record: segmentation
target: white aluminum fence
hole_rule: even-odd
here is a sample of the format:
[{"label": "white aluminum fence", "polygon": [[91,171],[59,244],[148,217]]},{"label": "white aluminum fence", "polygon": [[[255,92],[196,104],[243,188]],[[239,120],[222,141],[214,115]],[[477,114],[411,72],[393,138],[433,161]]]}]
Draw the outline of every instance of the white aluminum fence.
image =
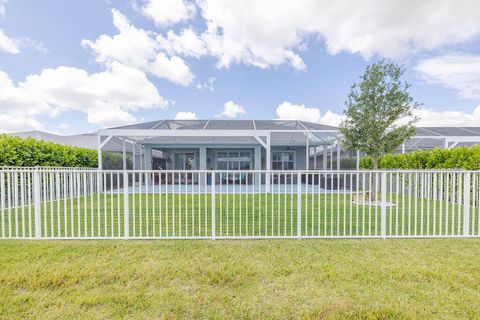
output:
[{"label": "white aluminum fence", "polygon": [[16,168],[2,168],[0,172],[0,238],[17,239],[139,239],[204,238],[216,239],[227,238],[356,238],[419,237],[480,237],[480,171],[225,171],[101,171],[88,169]]}]

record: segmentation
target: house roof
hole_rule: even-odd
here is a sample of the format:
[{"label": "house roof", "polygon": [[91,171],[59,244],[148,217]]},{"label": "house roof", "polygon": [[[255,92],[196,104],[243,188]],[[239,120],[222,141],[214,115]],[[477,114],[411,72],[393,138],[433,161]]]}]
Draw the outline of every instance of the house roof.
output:
[{"label": "house roof", "polygon": [[259,143],[254,136],[270,136],[272,145],[306,145],[308,135],[308,145],[313,146],[338,139],[338,128],[311,122],[295,120],[224,120],[214,119],[212,120],[161,120],[105,129],[99,131],[100,136],[123,136],[143,144],[199,144],[244,144]]},{"label": "house roof", "polygon": [[163,130],[267,130],[271,131],[288,130],[338,130],[338,127],[324,125],[305,121],[295,120],[216,120],[160,120],[112,128],[113,129],[140,129]]}]

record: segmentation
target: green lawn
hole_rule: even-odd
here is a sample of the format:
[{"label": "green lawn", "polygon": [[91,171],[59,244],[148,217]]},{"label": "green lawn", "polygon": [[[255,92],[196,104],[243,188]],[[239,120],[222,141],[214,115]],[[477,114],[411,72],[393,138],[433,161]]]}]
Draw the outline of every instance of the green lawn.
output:
[{"label": "green lawn", "polygon": [[5,319],[18,318],[67,319],[149,319],[156,318],[177,319],[181,318],[252,319],[472,319],[480,316],[480,242],[476,239],[305,240],[241,240],[219,241],[190,240],[166,241],[0,241],[0,317]]},{"label": "green lawn", "polygon": [[[298,203],[296,194],[272,194],[259,193],[255,194],[215,195],[215,236],[220,237],[243,236],[264,236],[275,237],[296,236],[298,231],[298,216],[302,217],[300,227],[302,236],[338,237],[347,236],[381,236],[381,207],[375,206],[353,204],[349,195],[335,192],[327,194],[303,194],[300,200],[301,211],[299,215],[297,208]],[[130,195],[129,202],[129,236],[134,238],[149,237],[212,237],[212,196],[208,194],[144,194]],[[105,194],[41,203],[42,236],[54,237],[125,237],[124,214],[125,210],[123,194]],[[463,235],[463,205],[455,203],[423,198],[405,197],[395,194],[387,194],[387,200],[396,204],[386,210],[386,236],[400,236]],[[0,232],[5,236],[34,236],[35,229],[33,207],[20,207],[10,210],[4,210],[0,220]],[[479,207],[471,206],[470,225],[471,234],[479,234]]]}]

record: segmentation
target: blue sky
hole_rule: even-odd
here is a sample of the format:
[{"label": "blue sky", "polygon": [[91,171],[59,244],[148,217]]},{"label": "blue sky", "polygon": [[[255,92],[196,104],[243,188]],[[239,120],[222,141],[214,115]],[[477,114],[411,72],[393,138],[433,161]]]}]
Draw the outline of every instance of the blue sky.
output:
[{"label": "blue sky", "polygon": [[412,83],[411,92],[416,100],[424,104],[424,109],[418,111],[422,125],[480,125],[480,2],[475,0],[458,2],[425,0],[420,6],[413,1],[365,1],[361,6],[355,1],[301,1],[282,3],[277,1],[161,0],[137,1],[0,1],[0,131],[7,132],[37,129],[65,134],[92,131],[98,128],[166,118],[189,118],[250,119],[295,118],[335,125],[341,120],[344,102],[350,86],[362,73],[366,65],[386,57],[407,67],[405,79]]}]

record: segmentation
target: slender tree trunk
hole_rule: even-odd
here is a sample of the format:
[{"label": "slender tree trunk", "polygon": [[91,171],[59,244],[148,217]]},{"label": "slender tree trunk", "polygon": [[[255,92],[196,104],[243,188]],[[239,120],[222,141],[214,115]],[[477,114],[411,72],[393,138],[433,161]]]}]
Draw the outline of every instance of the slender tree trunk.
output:
[{"label": "slender tree trunk", "polygon": [[[376,190],[377,182],[377,173],[374,173],[372,176],[371,186],[370,199],[371,202],[375,202],[377,198]],[[373,170],[378,170],[378,164],[379,160],[378,157],[373,157]]]}]

